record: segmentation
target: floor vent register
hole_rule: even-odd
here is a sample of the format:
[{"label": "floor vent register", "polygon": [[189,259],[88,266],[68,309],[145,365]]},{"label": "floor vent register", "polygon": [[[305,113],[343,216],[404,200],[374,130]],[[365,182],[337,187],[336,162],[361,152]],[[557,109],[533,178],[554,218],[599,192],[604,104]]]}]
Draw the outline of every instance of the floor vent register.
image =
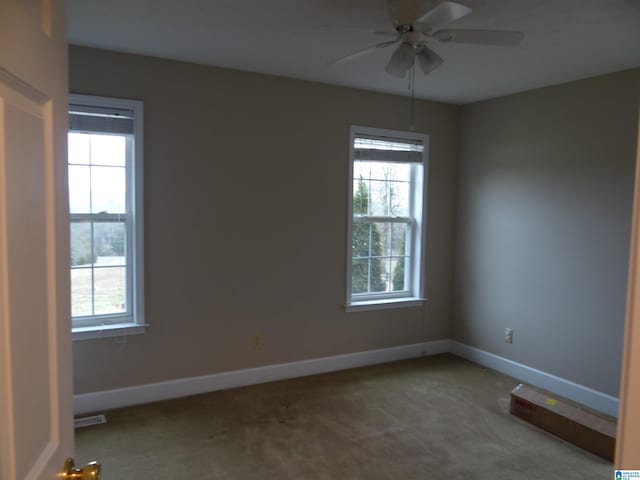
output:
[{"label": "floor vent register", "polygon": [[103,424],[107,422],[106,417],[103,413],[99,415],[96,415],[78,418],[74,418],[74,428],[78,428],[96,425]]}]

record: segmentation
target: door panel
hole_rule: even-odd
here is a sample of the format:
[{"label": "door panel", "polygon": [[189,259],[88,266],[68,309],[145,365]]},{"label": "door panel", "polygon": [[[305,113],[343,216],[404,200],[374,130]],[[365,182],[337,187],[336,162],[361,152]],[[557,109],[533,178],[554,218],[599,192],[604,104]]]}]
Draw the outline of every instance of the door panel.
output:
[{"label": "door panel", "polygon": [[26,479],[41,480],[58,478],[65,459],[73,454],[70,315],[69,302],[67,185],[65,164],[67,84],[65,7],[63,1],[39,0],[0,0],[0,419],[0,480]]},{"label": "door panel", "polygon": [[[12,133],[4,138],[5,152],[2,167],[4,179],[10,179],[4,186],[5,191],[3,221],[10,235],[5,236],[2,263],[6,269],[3,276],[6,280],[2,300],[8,318],[22,318],[17,322],[13,322],[5,337],[8,342],[5,346],[9,364],[12,368],[10,383],[12,387],[12,418],[30,418],[32,425],[29,429],[16,429],[14,436],[16,445],[17,477],[22,479],[27,474],[20,469],[35,462],[33,455],[46,449],[51,441],[51,382],[32,382],[28,379],[38,379],[38,371],[50,363],[50,351],[47,339],[48,321],[47,275],[40,273],[47,271],[46,250],[46,230],[44,196],[44,124],[41,105],[32,105],[39,115],[24,111],[5,100],[10,96],[5,93],[0,109],[4,131]],[[23,352],[29,352],[29,358],[23,358]],[[36,448],[24,448],[27,444]]]}]

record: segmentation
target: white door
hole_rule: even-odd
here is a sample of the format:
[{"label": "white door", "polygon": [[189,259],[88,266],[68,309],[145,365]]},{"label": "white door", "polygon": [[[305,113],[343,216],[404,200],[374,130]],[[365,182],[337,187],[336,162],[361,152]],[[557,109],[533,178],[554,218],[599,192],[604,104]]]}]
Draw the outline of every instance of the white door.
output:
[{"label": "white door", "polygon": [[0,480],[59,480],[64,460],[73,452],[71,355],[68,258],[69,252],[65,159],[66,153],[67,65],[66,10],[64,0],[0,0]]},{"label": "white door", "polygon": [[620,408],[616,450],[615,469],[640,470],[640,133],[639,131],[638,143],[632,229],[626,325],[622,371]]}]

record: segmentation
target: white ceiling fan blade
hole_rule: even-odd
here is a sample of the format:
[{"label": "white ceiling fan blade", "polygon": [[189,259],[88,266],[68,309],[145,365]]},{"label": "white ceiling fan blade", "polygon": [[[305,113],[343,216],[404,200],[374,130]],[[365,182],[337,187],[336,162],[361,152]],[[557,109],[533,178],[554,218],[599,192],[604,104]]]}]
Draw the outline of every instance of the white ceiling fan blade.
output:
[{"label": "white ceiling fan blade", "polygon": [[445,1],[431,9],[415,21],[421,25],[419,26],[427,28],[425,29],[431,31],[441,26],[450,23],[471,13],[472,9],[464,5],[450,1]]},{"label": "white ceiling fan blade", "polygon": [[403,42],[395,51],[385,69],[388,73],[399,78],[403,78],[408,70],[413,66],[416,54],[416,49],[409,43]]},{"label": "white ceiling fan blade", "polygon": [[517,31],[502,31],[486,30],[464,29],[445,29],[435,32],[432,36],[441,42],[467,43],[502,46],[515,46],[520,45],[524,38],[524,33]]},{"label": "white ceiling fan blade", "polygon": [[365,27],[349,25],[320,24],[316,28],[333,32],[348,33],[361,33],[372,34],[378,36],[390,36],[397,37],[398,33],[395,29],[381,30],[382,29],[374,30],[368,27]]},{"label": "white ceiling fan blade", "polygon": [[396,39],[376,44],[356,51],[344,56],[328,62],[333,65],[338,64],[342,64],[350,61],[365,55],[373,52],[378,49],[385,48],[395,44],[399,42],[401,38],[396,38]]},{"label": "white ceiling fan blade", "polygon": [[425,46],[416,54],[419,65],[424,74],[428,74],[437,68],[443,63],[443,59],[436,53],[432,50]]}]

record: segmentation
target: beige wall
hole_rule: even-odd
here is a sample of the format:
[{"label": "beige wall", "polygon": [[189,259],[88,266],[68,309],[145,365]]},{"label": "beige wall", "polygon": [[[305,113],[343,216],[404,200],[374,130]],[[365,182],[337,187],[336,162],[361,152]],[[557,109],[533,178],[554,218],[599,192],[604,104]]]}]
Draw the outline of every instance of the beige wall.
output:
[{"label": "beige wall", "polygon": [[[618,393],[625,308],[640,78],[640,69],[628,71],[519,94],[465,106],[461,114],[461,143],[455,260],[454,339],[617,397]],[[514,328],[514,344],[503,342],[504,327]]]},{"label": "beige wall", "polygon": [[[85,48],[70,47],[70,90],[79,93],[139,99],[145,101],[145,208],[146,314],[151,326],[146,334],[124,338],[74,342],[75,391],[83,393],[179,378],[450,337],[453,232],[458,108],[438,103],[417,102],[415,129],[431,136],[427,240],[427,288],[430,299],[428,307],[352,313],[344,313],[348,131],[351,124],[407,130],[409,113],[409,99],[307,82]],[[263,335],[263,349],[252,349],[253,334]]]}]

